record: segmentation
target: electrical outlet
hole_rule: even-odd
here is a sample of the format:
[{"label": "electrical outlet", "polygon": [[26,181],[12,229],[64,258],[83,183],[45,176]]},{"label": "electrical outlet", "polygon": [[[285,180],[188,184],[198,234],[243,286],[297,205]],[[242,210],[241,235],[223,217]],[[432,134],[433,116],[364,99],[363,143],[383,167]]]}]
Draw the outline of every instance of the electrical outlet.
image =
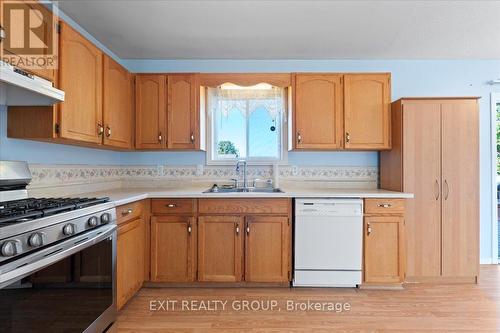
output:
[{"label": "electrical outlet", "polygon": [[158,177],[159,177],[163,176],[164,172],[164,166],[162,165],[157,165],[156,168],[156,172]]},{"label": "electrical outlet", "polygon": [[195,172],[198,177],[203,175],[204,171],[204,166],[200,164],[201,165],[197,165],[196,168],[196,172]]}]

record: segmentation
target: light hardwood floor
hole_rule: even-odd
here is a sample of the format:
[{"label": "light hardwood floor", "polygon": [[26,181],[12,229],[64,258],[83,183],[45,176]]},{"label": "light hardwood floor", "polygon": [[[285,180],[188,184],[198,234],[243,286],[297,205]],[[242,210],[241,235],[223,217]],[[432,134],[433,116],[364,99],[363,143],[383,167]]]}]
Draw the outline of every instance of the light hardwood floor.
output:
[{"label": "light hardwood floor", "polygon": [[[496,265],[482,265],[479,285],[431,285],[415,284],[407,285],[403,291],[342,289],[330,289],[246,288],[242,289],[216,288],[144,288],[120,311],[118,319],[110,331],[115,332],[500,332],[500,267]],[[226,311],[182,311],[178,303],[176,311],[150,311],[149,304],[151,300],[203,300],[228,300]],[[300,301],[345,302],[351,304],[351,310],[343,313],[310,311],[286,311],[286,300]],[[235,300],[278,300],[282,311],[234,311],[229,304]]]}]

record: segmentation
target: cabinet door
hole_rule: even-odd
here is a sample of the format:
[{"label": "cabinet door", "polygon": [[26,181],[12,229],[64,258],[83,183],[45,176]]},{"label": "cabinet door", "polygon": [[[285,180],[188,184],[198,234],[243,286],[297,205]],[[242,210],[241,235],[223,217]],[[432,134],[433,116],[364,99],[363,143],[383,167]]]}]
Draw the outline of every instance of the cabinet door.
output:
[{"label": "cabinet door", "polygon": [[132,140],[132,103],[133,99],[132,94],[132,76],[127,70],[109,57],[104,55],[104,67],[103,76],[104,80],[103,87],[103,117],[105,130],[104,135],[104,144],[109,146],[121,148],[131,148]]},{"label": "cabinet door", "polygon": [[441,148],[440,144],[441,138],[441,107],[439,102],[410,102],[403,104],[403,162],[404,167],[403,176],[403,188],[405,192],[414,193],[414,198],[406,201],[407,277],[437,277],[441,275]]},{"label": "cabinet door", "polygon": [[67,139],[95,143],[102,143],[102,120],[102,54],[100,50],[65,23],[61,21],[60,50],[60,87],[65,93],[65,101],[60,104],[60,136]]},{"label": "cabinet door", "polygon": [[463,100],[444,102],[442,106],[442,198],[443,203],[442,214],[442,276],[473,277],[478,275],[479,271],[479,135],[479,118],[477,100]]},{"label": "cabinet door", "polygon": [[390,104],[391,100],[390,89],[390,74],[350,74],[344,76],[345,80],[344,85],[344,106],[345,128],[345,149],[368,150],[390,149]]},{"label": "cabinet door", "polygon": [[130,222],[123,224],[118,228],[117,245],[117,309],[122,308],[126,303],[141,287],[144,280],[144,266],[145,262],[144,253],[144,223],[142,219],[137,219]]},{"label": "cabinet door", "polygon": [[166,75],[136,75],[136,148],[143,149],[161,149],[166,147]]},{"label": "cabinet door", "polygon": [[320,74],[296,74],[295,79],[295,87],[294,134],[294,147],[298,149],[338,149],[342,148],[343,125],[343,102],[342,79],[342,75]]},{"label": "cabinet door", "polygon": [[199,218],[198,230],[199,234],[198,243],[198,281],[205,281],[232,282],[241,281],[242,277],[242,262],[243,238],[242,236],[244,224],[243,218],[238,216],[204,216]]},{"label": "cabinet door", "polygon": [[288,254],[290,252],[289,235],[289,226],[287,217],[256,216],[246,218],[245,241],[245,281],[252,282],[285,282],[289,280],[289,266],[290,260]]},{"label": "cabinet door", "polygon": [[[3,5],[8,6],[10,8],[15,8],[19,14],[24,15],[25,23],[29,12],[29,24],[35,26],[30,33],[31,35],[29,39],[14,33],[14,32],[5,30],[5,40],[0,43],[0,47],[4,47],[2,55],[4,60],[17,67],[54,82],[55,76],[55,69],[44,66],[44,62],[36,61],[37,69],[32,63],[31,54],[27,54],[22,50],[31,46],[27,43],[33,43],[36,48],[40,47],[41,51],[35,56],[52,55],[47,52],[52,48],[48,46],[52,40],[51,35],[55,35],[56,28],[52,14],[49,9],[42,4],[33,1],[19,0],[17,2],[9,1],[3,3],[0,0],[0,26],[6,28],[3,19]],[[11,36],[16,41],[10,41]],[[9,24],[10,27],[18,22]],[[16,28],[15,32],[19,31],[23,31]],[[20,19],[18,24],[23,24]],[[54,54],[57,51],[53,50]]]},{"label": "cabinet door", "polygon": [[403,281],[404,269],[404,258],[402,253],[404,248],[403,236],[403,217],[395,216],[378,216],[374,217],[365,217],[364,236],[364,283],[397,283]]},{"label": "cabinet door", "polygon": [[180,216],[166,216],[158,217],[156,216],[151,218],[151,281],[158,282],[185,282],[194,281],[196,277],[196,222],[194,217]]},{"label": "cabinet door", "polygon": [[168,130],[168,134],[167,147],[174,149],[195,149],[199,143],[199,134],[197,130],[197,93],[196,76],[190,74],[168,75],[168,112],[167,116]]}]

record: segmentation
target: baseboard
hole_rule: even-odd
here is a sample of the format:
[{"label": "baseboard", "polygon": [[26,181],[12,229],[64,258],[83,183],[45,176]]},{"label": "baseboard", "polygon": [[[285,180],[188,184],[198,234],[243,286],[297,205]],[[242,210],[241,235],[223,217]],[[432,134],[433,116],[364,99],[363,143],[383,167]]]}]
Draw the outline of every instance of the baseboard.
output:
[{"label": "baseboard", "polygon": [[498,257],[497,259],[491,258],[481,258],[480,260],[480,264],[498,264],[499,262]]}]

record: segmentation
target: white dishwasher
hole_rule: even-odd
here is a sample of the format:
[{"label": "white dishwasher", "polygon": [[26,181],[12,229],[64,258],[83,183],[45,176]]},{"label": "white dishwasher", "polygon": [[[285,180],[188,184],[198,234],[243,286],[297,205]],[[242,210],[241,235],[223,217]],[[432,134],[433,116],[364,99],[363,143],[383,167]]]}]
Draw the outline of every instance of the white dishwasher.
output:
[{"label": "white dishwasher", "polygon": [[295,199],[295,229],[294,262],[294,273],[293,286],[321,287],[355,287],[361,283],[362,275],[363,202],[361,199]]}]

